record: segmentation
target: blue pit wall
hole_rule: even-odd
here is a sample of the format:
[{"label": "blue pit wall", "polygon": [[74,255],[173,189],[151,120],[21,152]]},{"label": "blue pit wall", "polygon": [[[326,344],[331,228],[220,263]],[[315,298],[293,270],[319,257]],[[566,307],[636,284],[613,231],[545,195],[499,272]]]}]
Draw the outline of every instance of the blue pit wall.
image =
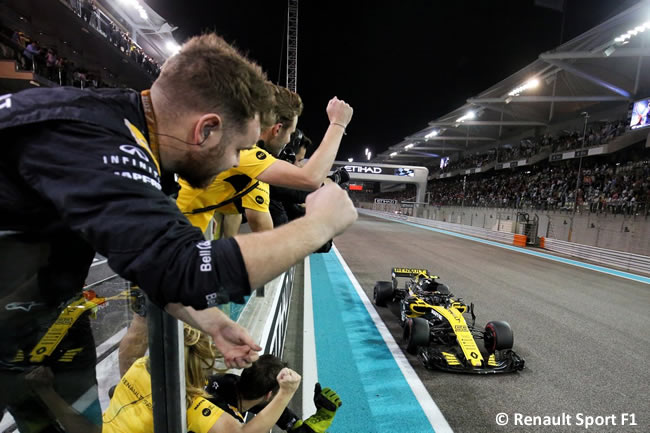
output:
[{"label": "blue pit wall", "polygon": [[[328,254],[313,254],[307,260],[305,268],[305,309],[309,308],[310,298],[313,315],[313,338],[315,346],[317,380],[338,392],[343,402],[329,431],[333,433],[354,432],[392,433],[397,432],[451,432],[449,425],[415,373],[338,251],[334,248]],[[305,357],[310,355],[309,342],[305,340]],[[303,386],[308,389],[311,385],[305,381]],[[308,313],[304,325],[309,326]],[[310,393],[306,388],[303,400]]]}]

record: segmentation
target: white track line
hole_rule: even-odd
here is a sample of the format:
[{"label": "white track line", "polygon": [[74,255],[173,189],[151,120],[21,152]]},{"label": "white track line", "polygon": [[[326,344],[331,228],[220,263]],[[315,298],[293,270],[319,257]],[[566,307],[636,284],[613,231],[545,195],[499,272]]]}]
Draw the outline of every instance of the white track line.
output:
[{"label": "white track line", "polygon": [[302,391],[302,417],[315,413],[316,409],[313,400],[313,391],[315,383],[318,382],[318,375],[316,357],[315,336],[311,280],[310,259],[308,255],[304,262],[304,285],[303,348]]},{"label": "white track line", "polygon": [[412,367],[388,330],[369,299],[338,250],[335,245],[332,248],[357,292],[365,307],[394,358],[430,423],[436,433],[452,433],[453,431]]}]

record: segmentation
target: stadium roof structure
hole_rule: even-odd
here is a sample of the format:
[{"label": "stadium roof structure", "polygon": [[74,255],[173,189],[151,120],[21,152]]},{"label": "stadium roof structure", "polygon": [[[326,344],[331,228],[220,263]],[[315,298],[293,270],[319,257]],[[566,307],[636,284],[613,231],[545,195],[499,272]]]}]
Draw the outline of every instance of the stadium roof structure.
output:
[{"label": "stadium roof structure", "polygon": [[650,0],[645,0],[552,50],[541,54],[537,60],[474,97],[468,99],[464,105],[430,122],[427,127],[412,134],[375,157],[372,162],[415,163],[419,165],[430,165],[433,159],[461,151],[483,148],[490,143],[498,145],[509,138],[518,136],[537,127],[545,127],[574,119],[584,110],[593,113],[626,106],[635,99],[650,96],[650,60],[643,58],[650,57]]},{"label": "stadium roof structure", "polygon": [[146,53],[154,58],[161,63],[176,52],[180,47],[175,41],[172,32],[177,29],[169,23],[142,0],[100,0],[100,5],[104,6],[109,14],[119,18],[122,23],[129,32],[132,39],[140,46],[144,49]]}]

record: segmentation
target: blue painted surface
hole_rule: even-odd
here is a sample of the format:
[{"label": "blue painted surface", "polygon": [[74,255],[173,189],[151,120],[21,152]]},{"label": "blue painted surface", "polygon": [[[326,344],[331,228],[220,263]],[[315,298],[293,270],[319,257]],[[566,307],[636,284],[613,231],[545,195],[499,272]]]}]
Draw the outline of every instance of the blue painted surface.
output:
[{"label": "blue painted surface", "polygon": [[404,224],[419,228],[444,234],[474,241],[526,254],[562,263],[580,267],[612,275],[629,279],[635,281],[650,284],[650,278],[601,266],[586,263],[539,252],[527,250],[522,248],[508,245],[471,236],[431,227],[415,223],[408,222],[372,214],[373,216],[387,220]]},{"label": "blue painted surface", "polygon": [[231,320],[236,321],[238,320],[243,310],[249,301],[251,296],[244,296],[244,304],[239,304],[231,302],[227,304],[219,306],[220,309],[225,312],[229,316]]},{"label": "blue painted surface", "polygon": [[386,433],[405,432],[413,433],[434,431],[388,348],[334,252],[325,254],[313,254],[310,258],[317,363],[319,380],[323,387],[330,387],[339,393],[343,402],[329,431],[333,433],[368,432]]}]

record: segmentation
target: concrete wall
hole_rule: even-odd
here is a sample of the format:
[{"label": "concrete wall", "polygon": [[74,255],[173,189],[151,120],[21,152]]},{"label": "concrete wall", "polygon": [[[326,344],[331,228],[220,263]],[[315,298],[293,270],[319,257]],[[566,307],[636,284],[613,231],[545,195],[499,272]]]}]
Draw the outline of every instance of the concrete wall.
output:
[{"label": "concrete wall", "polygon": [[[573,221],[573,229],[570,241],[582,244],[646,255],[650,255],[650,215],[617,215],[602,213],[577,213]],[[514,231],[518,210],[512,209],[444,206],[440,207],[426,206],[422,212],[422,217],[435,220],[467,225],[489,229],[510,232]],[[536,214],[539,218],[538,236],[568,241],[572,216],[570,212],[564,211],[542,211],[531,209],[519,210],[528,213],[531,220]],[[366,203],[362,207],[373,209],[373,204]],[[411,209],[402,209],[403,213],[412,213]],[[391,211],[399,209],[380,209],[374,206],[378,210],[386,210]]]}]

